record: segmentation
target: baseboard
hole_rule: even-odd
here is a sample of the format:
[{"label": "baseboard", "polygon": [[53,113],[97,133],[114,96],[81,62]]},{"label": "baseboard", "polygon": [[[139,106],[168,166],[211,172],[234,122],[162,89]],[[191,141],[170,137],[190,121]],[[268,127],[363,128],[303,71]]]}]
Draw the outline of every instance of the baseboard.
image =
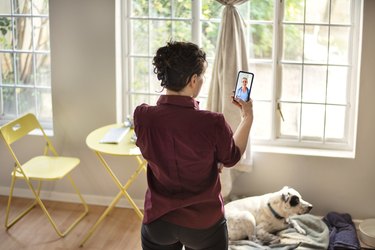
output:
[{"label": "baseboard", "polygon": [[[75,194],[51,191],[41,191],[41,195],[42,199],[54,201],[68,202],[75,203],[80,203],[79,197]],[[92,195],[82,194],[83,197],[87,203],[87,204],[91,205],[108,206],[112,201],[115,197],[104,196]],[[34,197],[29,189],[15,188],[13,194],[16,197],[33,199]],[[132,207],[124,196],[118,203],[116,207],[131,208]],[[8,196],[10,191],[9,187],[0,187],[0,195]],[[135,203],[139,208],[143,208],[144,201],[137,199],[133,199]]]}]

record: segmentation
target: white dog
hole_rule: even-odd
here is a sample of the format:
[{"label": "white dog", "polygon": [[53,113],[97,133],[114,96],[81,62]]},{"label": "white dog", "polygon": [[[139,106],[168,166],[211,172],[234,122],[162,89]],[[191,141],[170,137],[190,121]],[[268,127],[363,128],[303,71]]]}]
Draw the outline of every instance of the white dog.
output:
[{"label": "white dog", "polygon": [[225,215],[227,220],[229,240],[239,240],[248,238],[250,240],[258,242],[262,244],[274,244],[280,241],[279,237],[273,234],[292,225],[299,233],[306,234],[306,232],[295,222],[288,218],[291,217],[289,216],[307,213],[312,209],[312,205],[302,199],[300,194],[295,190],[286,186],[279,191],[259,196],[248,197],[230,202],[225,205]]}]

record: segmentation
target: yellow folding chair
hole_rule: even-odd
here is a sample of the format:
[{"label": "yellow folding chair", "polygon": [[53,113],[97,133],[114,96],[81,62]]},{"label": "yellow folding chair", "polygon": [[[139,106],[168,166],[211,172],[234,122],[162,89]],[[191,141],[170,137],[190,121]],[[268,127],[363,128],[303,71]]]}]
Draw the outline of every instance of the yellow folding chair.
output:
[{"label": "yellow folding chair", "polygon": [[[36,118],[33,114],[27,114],[0,127],[0,131],[3,139],[11,154],[15,162],[14,169],[12,172],[12,178],[8,203],[6,210],[5,227],[8,229],[21,219],[37,205],[39,205],[48,218],[54,229],[59,236],[63,237],[73,229],[88,213],[88,207],[85,201],[70,175],[70,172],[81,162],[78,158],[58,156],[57,152],[51,143],[45,132]],[[78,195],[84,208],[83,212],[63,233],[57,226],[40,197],[41,185],[43,181],[56,181],[64,178],[67,177]],[[42,132],[42,136],[45,141],[44,151],[43,155],[36,156],[22,164],[18,159],[15,153],[13,144],[26,136],[32,131],[38,131]],[[36,198],[31,205],[9,222],[9,215],[14,187],[17,179],[24,179],[30,189]],[[33,187],[37,182],[37,188]]]}]

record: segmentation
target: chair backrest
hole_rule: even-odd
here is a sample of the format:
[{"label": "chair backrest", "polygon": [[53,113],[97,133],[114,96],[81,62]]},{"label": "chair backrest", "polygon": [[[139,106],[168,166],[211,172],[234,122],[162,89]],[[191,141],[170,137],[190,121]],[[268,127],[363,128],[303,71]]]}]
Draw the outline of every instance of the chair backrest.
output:
[{"label": "chair backrest", "polygon": [[27,114],[22,116],[4,125],[0,128],[0,131],[4,140],[5,140],[6,144],[10,145],[20,139],[34,130],[37,129],[41,130],[44,135],[44,132],[41,127],[38,121],[34,115],[30,113]]}]

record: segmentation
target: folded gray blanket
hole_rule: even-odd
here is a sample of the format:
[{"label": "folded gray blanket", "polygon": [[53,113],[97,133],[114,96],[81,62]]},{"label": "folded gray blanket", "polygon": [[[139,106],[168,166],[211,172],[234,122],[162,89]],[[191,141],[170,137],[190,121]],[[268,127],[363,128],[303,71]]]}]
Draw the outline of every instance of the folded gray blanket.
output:
[{"label": "folded gray blanket", "polygon": [[296,248],[300,245],[298,244],[278,244],[267,246],[260,245],[252,241],[248,240],[239,240],[237,241],[230,241],[229,244],[229,250],[276,250],[289,250],[298,249]]},{"label": "folded gray blanket", "polygon": [[309,214],[303,214],[305,215],[292,216],[291,219],[297,221],[300,227],[306,231],[306,235],[301,234],[297,232],[295,228],[289,228],[281,231],[277,234],[281,237],[281,243],[288,244],[293,244],[300,243],[298,249],[327,249],[329,245],[329,230],[326,224],[322,221],[321,217],[319,217]]},{"label": "folded gray blanket", "polygon": [[234,241],[229,241],[229,250],[271,250],[276,249],[280,250],[301,249],[310,249],[308,250],[317,249],[327,249],[329,244],[329,231],[327,225],[323,222],[321,218],[310,214],[301,215],[290,217],[294,220],[300,225],[300,227],[306,231],[306,235],[300,234],[293,228],[288,228],[277,233],[280,237],[280,244],[273,245],[267,246],[263,246],[256,243],[248,240]]}]

